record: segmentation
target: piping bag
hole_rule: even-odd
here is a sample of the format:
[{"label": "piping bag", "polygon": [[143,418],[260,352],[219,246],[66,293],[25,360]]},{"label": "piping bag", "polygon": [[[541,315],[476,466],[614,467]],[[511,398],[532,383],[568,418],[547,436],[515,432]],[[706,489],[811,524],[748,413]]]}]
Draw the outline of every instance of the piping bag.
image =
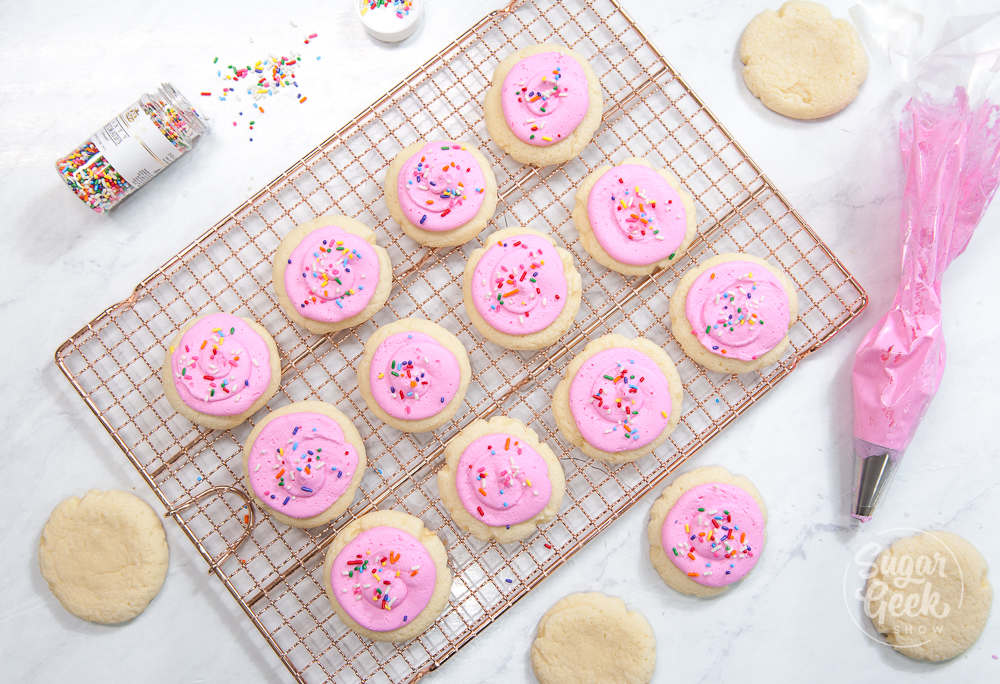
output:
[{"label": "piping bag", "polygon": [[[854,480],[851,515],[862,521],[870,520],[940,383],[945,368],[946,354],[942,326],[941,279],[951,262],[964,251],[1000,183],[1000,108],[983,95],[1000,68],[1000,44],[983,48],[981,27],[992,23],[992,40],[1000,34],[1000,18],[995,15],[952,19],[933,25],[944,27],[933,49],[917,62],[903,60],[918,71],[899,122],[899,143],[903,170],[901,278],[891,308],[866,335],[857,350],[852,373],[854,401]],[[913,44],[925,22],[913,26],[911,19],[926,17],[884,2],[868,3],[855,16],[864,34],[877,34],[899,61],[901,36]],[[928,81],[939,89],[949,82],[954,91],[950,99],[935,98],[928,90]]]}]

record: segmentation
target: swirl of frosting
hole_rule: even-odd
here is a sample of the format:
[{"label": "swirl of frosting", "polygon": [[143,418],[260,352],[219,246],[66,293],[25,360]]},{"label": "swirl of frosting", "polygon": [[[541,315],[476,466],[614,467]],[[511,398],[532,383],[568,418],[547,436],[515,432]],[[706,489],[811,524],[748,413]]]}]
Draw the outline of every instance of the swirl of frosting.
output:
[{"label": "swirl of frosting", "polygon": [[615,260],[630,265],[647,265],[672,257],[686,237],[688,221],[684,204],[679,194],[663,176],[652,168],[638,164],[624,164],[610,169],[599,178],[589,193],[587,204],[588,217],[594,236],[603,249]]},{"label": "swirl of frosting", "polygon": [[373,395],[378,405],[392,417],[413,420],[429,418],[441,412],[454,397],[461,383],[461,373],[458,362],[452,353],[431,336],[418,332],[392,334],[378,345],[373,356],[369,377]]},{"label": "swirl of frosting", "polygon": [[271,379],[270,348],[266,341],[240,317],[225,313],[216,313],[201,317],[183,334],[176,346],[171,347],[171,366],[178,395],[185,404],[199,413],[218,416],[232,416],[247,410],[268,389]]},{"label": "swirl of frosting", "polygon": [[289,298],[302,316],[314,320],[333,323],[358,315],[366,308],[375,292],[380,273],[378,254],[369,242],[355,234],[333,225],[318,228],[306,235],[292,251],[284,275],[284,285]]},{"label": "swirl of frosting", "polygon": [[639,448],[654,441],[667,428],[672,410],[672,399],[669,382],[656,362],[636,349],[623,347],[602,350],[585,361],[571,382],[569,392],[570,409],[577,427],[587,442],[600,450],[613,453]]},{"label": "swirl of frosting", "polygon": [[410,222],[422,229],[437,232],[453,230],[467,224],[477,213],[482,206],[485,189],[485,177],[479,162],[462,144],[450,141],[430,142],[404,163],[398,175],[397,184],[397,193],[403,213]]},{"label": "swirl of frosting", "polygon": [[433,560],[421,542],[407,532],[391,526],[379,526],[362,532],[344,546],[332,565],[330,578],[334,593],[341,607],[361,626],[372,631],[383,632],[398,629],[426,607],[434,591],[436,579],[436,567]]},{"label": "swirl of frosting", "polygon": [[248,478],[253,491],[261,501],[287,516],[300,519],[315,517],[328,509],[348,490],[359,461],[356,447],[346,440],[342,428],[335,420],[324,414],[308,412],[281,415],[268,421],[249,449],[248,466]]},{"label": "swirl of frosting", "polygon": [[459,459],[456,472],[456,488],[462,505],[474,518],[492,526],[508,526],[529,520],[545,508],[551,495],[551,484],[546,461],[534,448],[520,441],[518,436],[504,432],[479,437],[464,449]]},{"label": "swirl of frosting", "polygon": [[666,515],[661,533],[661,540],[664,551],[673,564],[696,583],[711,587],[725,586],[742,579],[756,564],[762,547],[764,528],[764,517],[755,499],[743,489],[734,485],[719,483],[707,483],[691,488],[682,495]]},{"label": "swirl of frosting", "polygon": [[502,333],[520,335],[538,332],[552,324],[562,311],[566,301],[568,286],[562,262],[554,246],[543,236],[532,234],[522,234],[492,243],[481,257],[474,270],[471,288],[474,305],[488,325]]},{"label": "swirl of frosting", "polygon": [[723,262],[705,271],[695,280],[686,296],[685,311],[695,336],[704,348],[717,355],[747,361],[756,359],[778,345],[788,332],[790,321],[790,310],[787,293],[778,279],[769,269],[757,263],[737,260]]},{"label": "swirl of frosting", "polygon": [[560,52],[553,51],[531,55],[517,62],[504,79],[501,89],[501,105],[507,125],[519,140],[533,146],[547,146],[557,143],[571,134],[583,120],[590,105],[588,82],[584,70],[577,60]]}]

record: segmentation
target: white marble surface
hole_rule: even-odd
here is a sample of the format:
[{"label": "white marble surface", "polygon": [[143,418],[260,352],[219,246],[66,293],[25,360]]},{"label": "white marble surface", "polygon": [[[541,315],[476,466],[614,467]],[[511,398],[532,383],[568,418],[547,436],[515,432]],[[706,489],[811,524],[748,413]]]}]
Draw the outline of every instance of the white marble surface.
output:
[{"label": "white marble surface", "polygon": [[[121,628],[98,627],[70,618],[50,595],[37,569],[36,546],[41,526],[57,501],[92,487],[131,489],[151,502],[153,497],[54,367],[51,354],[59,343],[102,308],[126,296],[133,284],[500,1],[432,0],[425,27],[397,49],[370,42],[342,2],[130,3],[90,2],[0,3],[0,63],[4,63],[1,156],[4,178],[0,194],[8,216],[0,230],[8,259],[0,277],[3,363],[2,428],[7,437],[0,474],[11,495],[0,534],[6,569],[1,575],[0,638],[4,681],[133,681],[245,681],[288,679],[282,668],[173,524],[166,525],[172,553],[170,572],[162,593],[139,619]],[[752,476],[770,505],[768,548],[755,572],[730,595],[707,603],[684,598],[663,587],[647,563],[643,531],[651,497],[643,501],[431,677],[431,682],[533,681],[527,654],[536,621],[548,606],[568,592],[598,589],[620,595],[648,615],[658,638],[657,681],[907,681],[996,681],[1000,676],[1000,623],[994,615],[980,641],[961,658],[936,666],[912,662],[862,636],[855,624],[857,604],[845,604],[841,581],[857,547],[895,528],[948,528],[972,540],[995,568],[1000,567],[995,424],[998,411],[996,366],[984,353],[983,341],[1000,338],[1000,317],[993,315],[991,271],[1000,247],[1000,206],[992,207],[971,246],[944,279],[945,324],[950,362],[943,384],[876,520],[860,531],[846,518],[850,421],[848,363],[857,342],[890,300],[898,256],[899,177],[892,123],[884,106],[892,76],[877,62],[856,103],[838,116],[814,124],[789,121],[765,111],[746,93],[736,69],[735,46],[744,23],[770,1],[743,0],[658,3],[622,0],[648,34],[872,294],[870,311],[695,458],[694,465],[718,463]],[[109,217],[91,215],[59,182],[51,163],[137,94],[168,78],[189,95],[216,86],[211,57],[242,60],[295,46],[310,32],[320,33],[313,53],[324,57],[300,73],[307,105],[272,103],[250,143],[217,107],[214,131],[197,150]],[[954,2],[957,12],[986,10],[990,2]],[[842,17],[851,3],[829,2]]]}]

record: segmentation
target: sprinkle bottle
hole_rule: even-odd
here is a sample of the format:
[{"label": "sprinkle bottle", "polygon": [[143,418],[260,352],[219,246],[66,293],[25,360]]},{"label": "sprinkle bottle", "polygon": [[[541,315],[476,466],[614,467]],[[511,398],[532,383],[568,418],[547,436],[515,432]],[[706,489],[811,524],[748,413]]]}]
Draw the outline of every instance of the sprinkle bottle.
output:
[{"label": "sprinkle bottle", "polygon": [[56,169],[73,192],[96,213],[106,213],[165,168],[190,150],[207,130],[206,124],[184,96],[168,83],[164,83],[153,93],[143,94],[117,116],[100,128],[81,145],[56,161]]}]

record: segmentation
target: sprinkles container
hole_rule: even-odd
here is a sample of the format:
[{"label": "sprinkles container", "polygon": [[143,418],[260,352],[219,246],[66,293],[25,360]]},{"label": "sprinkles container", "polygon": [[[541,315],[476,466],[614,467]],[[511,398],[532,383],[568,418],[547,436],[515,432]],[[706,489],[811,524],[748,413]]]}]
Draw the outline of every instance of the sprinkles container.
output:
[{"label": "sprinkles container", "polygon": [[75,149],[56,161],[56,169],[70,189],[97,214],[107,212],[192,148],[207,127],[190,103],[167,82],[153,93],[142,95]]}]

